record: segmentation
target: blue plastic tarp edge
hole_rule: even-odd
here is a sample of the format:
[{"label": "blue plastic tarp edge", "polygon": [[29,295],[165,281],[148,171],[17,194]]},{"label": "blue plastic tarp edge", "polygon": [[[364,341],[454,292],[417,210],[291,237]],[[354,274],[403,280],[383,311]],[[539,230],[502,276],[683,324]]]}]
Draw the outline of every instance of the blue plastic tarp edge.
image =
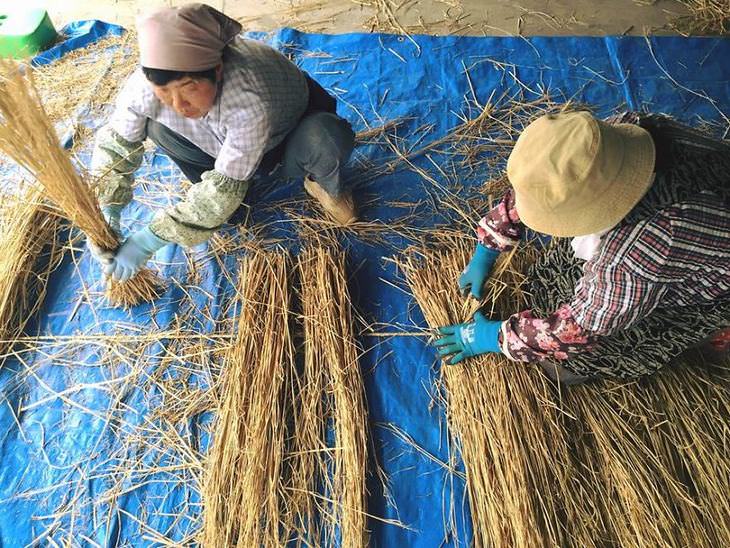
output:
[{"label": "blue plastic tarp edge", "polygon": [[84,47],[102,38],[109,36],[122,36],[126,30],[121,26],[104,22],[99,20],[83,20],[73,22],[68,24],[60,31],[60,35],[67,38],[66,39],[49,49],[40,53],[32,59],[31,63],[36,66],[40,66],[48,64],[59,59],[66,54],[73,50]]}]

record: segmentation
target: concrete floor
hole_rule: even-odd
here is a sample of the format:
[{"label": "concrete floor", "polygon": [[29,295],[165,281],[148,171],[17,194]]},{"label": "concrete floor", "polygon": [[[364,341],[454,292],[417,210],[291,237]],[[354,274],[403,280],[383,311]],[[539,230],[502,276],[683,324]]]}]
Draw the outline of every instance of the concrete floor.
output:
[{"label": "concrete floor", "polygon": [[[500,0],[274,0],[206,0],[209,4],[240,20],[249,30],[269,30],[284,26],[289,26],[312,32],[338,33],[371,31],[398,32],[398,27],[411,33],[485,35],[592,35],[615,34],[677,34],[671,27],[671,20],[687,12],[678,0],[619,0],[601,1],[579,0],[522,0],[515,2]],[[95,18],[131,27],[137,14],[157,6],[185,4],[187,0],[48,0],[44,2],[57,28],[72,20]],[[385,12],[391,8],[394,17],[389,19]]]}]

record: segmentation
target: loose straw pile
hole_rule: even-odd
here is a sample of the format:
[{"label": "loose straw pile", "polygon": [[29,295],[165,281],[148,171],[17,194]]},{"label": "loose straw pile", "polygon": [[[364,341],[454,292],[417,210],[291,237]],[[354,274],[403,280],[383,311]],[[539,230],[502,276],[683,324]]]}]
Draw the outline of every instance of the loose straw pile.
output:
[{"label": "loose straw pile", "polygon": [[[334,544],[339,530],[339,545],[346,548],[360,547],[367,545],[365,473],[367,462],[367,415],[363,384],[358,364],[358,351],[353,336],[353,323],[345,273],[345,253],[331,245],[318,243],[307,248],[299,257],[298,270],[301,287],[305,360],[299,388],[294,435],[292,484],[296,502],[293,508],[299,527],[309,532],[299,537],[318,547],[324,537],[329,545]],[[334,430],[335,448],[327,448],[324,436],[328,423]],[[319,525],[325,527],[324,535],[320,535],[315,507],[317,500],[326,501],[329,505],[320,504]],[[323,495],[314,494],[319,490]]]},{"label": "loose straw pile", "polygon": [[[43,302],[50,273],[56,268],[63,255],[62,246],[57,242],[61,219],[41,203],[40,191],[32,185],[24,185],[18,189],[18,194],[3,197],[0,224],[0,247],[3,251],[0,257],[0,340],[9,341],[20,335],[25,325]],[[4,343],[0,348],[3,353],[7,349]]]},{"label": "loose straw pile", "polygon": [[[94,193],[90,186],[84,182],[59,144],[57,135],[44,110],[33,81],[32,72],[24,76],[21,66],[14,61],[0,61],[0,114],[2,120],[0,127],[0,150],[33,175],[44,189],[46,197],[56,204],[74,225],[81,229],[95,244],[104,249],[116,249],[119,244],[117,237],[104,219]],[[106,295],[113,304],[127,307],[158,297],[159,283],[150,270],[142,270],[136,277],[125,283],[111,283]]]},{"label": "loose straw pile", "polygon": [[679,0],[686,6],[690,13],[674,20],[672,24],[676,30],[685,35],[696,34],[726,34],[730,29],[730,2],[727,0]]},{"label": "loose straw pile", "polygon": [[120,85],[138,65],[137,39],[134,31],[127,31],[121,36],[109,36],[96,41],[83,48],[74,49],[53,62],[33,68],[34,82],[40,96],[47,115],[53,123],[67,121],[80,111],[87,111],[93,115],[101,114],[104,107],[112,102],[119,90]]},{"label": "loose straw pile", "polygon": [[237,323],[237,335],[225,360],[222,402],[212,448],[208,460],[209,472],[204,488],[204,518],[203,545],[212,547],[227,546],[283,546],[284,540],[280,526],[282,519],[282,475],[286,426],[283,401],[287,379],[293,370],[293,347],[288,323],[289,306],[287,257],[282,253],[252,252],[242,261],[238,285],[240,313]]},{"label": "loose straw pile", "polygon": [[[441,367],[445,383],[448,425],[465,463],[468,494],[472,516],[475,546],[524,547],[574,545],[591,547],[599,541],[591,536],[589,526],[591,519],[579,498],[580,486],[574,483],[571,456],[558,411],[552,402],[549,387],[542,374],[533,368],[509,363],[503,356],[492,354],[473,359],[462,365]],[[474,310],[474,303],[465,301],[457,292],[456,282],[473,249],[473,241],[454,237],[448,244],[449,252],[429,251],[412,252],[398,261],[430,327],[466,321]],[[521,273],[526,256],[502,257],[487,288],[485,315],[500,319],[518,310],[525,299],[520,289],[523,280]],[[569,532],[565,527],[566,521],[572,525]]]},{"label": "loose straw pile", "polygon": [[623,384],[607,381],[591,386],[578,387],[570,390],[564,403],[568,413],[575,417],[575,432],[570,433],[584,466],[584,484],[595,489],[592,497],[604,519],[609,537],[616,545],[641,547],[674,546],[712,547],[730,545],[730,504],[726,495],[730,489],[730,447],[727,443],[728,419],[730,415],[730,389],[727,370],[713,372],[697,364],[688,364],[640,381]]}]

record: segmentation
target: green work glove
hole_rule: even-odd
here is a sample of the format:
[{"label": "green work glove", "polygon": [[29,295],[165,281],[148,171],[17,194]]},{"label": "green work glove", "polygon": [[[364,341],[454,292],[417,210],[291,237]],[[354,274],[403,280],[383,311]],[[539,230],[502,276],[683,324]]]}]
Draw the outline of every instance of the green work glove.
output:
[{"label": "green work glove", "polygon": [[124,206],[118,205],[108,205],[102,207],[102,212],[105,219],[110,226],[117,234],[121,234],[120,224],[121,212]]},{"label": "green work glove", "polygon": [[475,253],[458,280],[459,289],[463,296],[466,296],[470,289],[473,297],[479,300],[483,299],[483,287],[490,274],[496,260],[500,253],[481,244],[477,244]]},{"label": "green work glove", "polygon": [[495,353],[501,353],[498,337],[502,322],[487,319],[481,311],[476,311],[471,322],[442,327],[438,329],[439,333],[444,336],[434,342],[442,359],[452,356],[447,363],[453,365],[462,361],[463,359],[490,352]]}]

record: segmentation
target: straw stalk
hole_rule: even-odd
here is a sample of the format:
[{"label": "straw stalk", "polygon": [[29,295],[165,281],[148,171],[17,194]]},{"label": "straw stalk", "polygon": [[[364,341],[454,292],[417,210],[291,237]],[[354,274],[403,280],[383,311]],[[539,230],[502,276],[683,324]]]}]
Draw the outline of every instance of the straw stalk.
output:
[{"label": "straw stalk", "polygon": [[[301,527],[308,527],[309,532],[305,537],[312,545],[319,545],[323,538],[327,544],[353,548],[366,545],[365,471],[367,464],[367,415],[363,384],[358,363],[358,350],[353,337],[353,323],[345,273],[345,255],[335,245],[317,241],[300,255],[298,263],[304,331],[304,367],[299,384],[298,407],[295,412],[293,483],[294,501],[293,509]],[[334,431],[334,447],[326,447],[325,432],[329,425]],[[315,506],[319,506],[319,522],[317,516]],[[318,523],[325,531],[318,531]]]},{"label": "straw stalk", "polygon": [[[0,145],[0,149],[35,178],[43,188],[45,196],[63,211],[67,218],[101,248],[115,250],[120,243],[117,236],[104,219],[94,192],[79,174],[59,144],[57,135],[46,114],[33,81],[33,74],[14,61],[5,60],[0,62]],[[145,300],[152,300],[158,296],[159,286],[157,279],[150,270],[142,270],[136,277],[125,283],[111,282],[106,295],[114,305],[130,306]]]}]

